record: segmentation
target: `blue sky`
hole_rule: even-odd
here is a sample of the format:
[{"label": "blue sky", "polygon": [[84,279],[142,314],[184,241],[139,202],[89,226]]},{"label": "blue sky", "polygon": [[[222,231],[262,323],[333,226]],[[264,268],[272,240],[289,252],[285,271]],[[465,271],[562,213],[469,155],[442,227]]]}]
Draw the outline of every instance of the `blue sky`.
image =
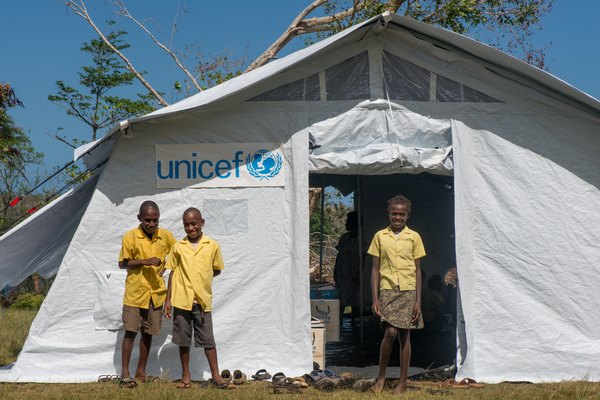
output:
[{"label": "blue sky", "polygon": [[[57,93],[55,81],[62,80],[75,87],[77,81],[77,73],[82,66],[92,64],[89,56],[79,50],[82,44],[97,36],[89,24],[69,10],[58,0],[5,1],[0,8],[3,22],[0,26],[1,48],[0,81],[9,82],[24,105],[23,109],[12,109],[9,114],[15,119],[16,124],[28,131],[36,149],[45,153],[45,170],[72,160],[73,150],[43,133],[55,134],[59,126],[64,129],[58,134],[91,141],[91,129],[67,115],[63,109],[47,100],[48,95]],[[180,1],[189,11],[183,18],[173,46],[177,49],[200,38],[203,51],[214,53],[226,48],[241,56],[245,52],[252,61],[265,50],[287,27],[293,19],[310,1],[306,0],[263,0],[226,2],[197,0],[188,2]],[[600,0],[555,0],[553,9],[543,22],[543,29],[534,36],[535,45],[543,46],[551,41],[546,60],[552,74],[594,97],[600,100],[600,79],[597,72],[600,61],[600,25],[596,22],[600,11]],[[127,22],[122,28],[129,32],[128,41],[134,47],[127,52],[135,66],[148,71],[147,79],[158,90],[166,93],[165,98],[171,103],[174,80],[182,80],[172,61],[153,45],[147,36]],[[132,14],[141,18],[153,15],[159,17],[164,29],[169,30],[179,3],[174,0],[128,0],[128,5]],[[88,0],[88,10],[102,30],[106,31],[106,20],[115,19],[105,1]],[[303,40],[295,40],[285,50],[285,55],[303,47]],[[144,93],[142,86],[136,83],[132,91]]]}]

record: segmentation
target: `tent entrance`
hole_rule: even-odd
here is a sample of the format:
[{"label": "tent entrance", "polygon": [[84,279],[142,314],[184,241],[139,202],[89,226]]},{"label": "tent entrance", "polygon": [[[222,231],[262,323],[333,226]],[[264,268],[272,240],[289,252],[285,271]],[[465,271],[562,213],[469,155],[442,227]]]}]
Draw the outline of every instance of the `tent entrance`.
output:
[{"label": "tent entrance", "polygon": [[[411,332],[412,354],[411,365],[424,368],[453,364],[456,354],[456,288],[444,284],[445,276],[456,264],[454,236],[454,210],[453,177],[422,173],[417,175],[405,174],[379,175],[354,175],[310,174],[310,188],[333,187],[346,196],[353,193],[353,204],[349,204],[358,214],[361,220],[359,237],[363,263],[356,291],[363,309],[354,313],[357,317],[352,324],[352,314],[343,314],[340,329],[340,342],[327,342],[326,351],[326,365],[341,365],[362,367],[377,364],[383,332],[379,326],[379,320],[372,316],[370,278],[372,259],[366,254],[374,233],[390,224],[387,215],[387,200],[400,193],[412,201],[412,212],[406,225],[422,236],[427,255],[420,263],[424,276],[422,299],[426,329]],[[323,254],[327,265],[335,264],[336,252],[331,250],[337,243],[328,243],[332,237],[327,237]],[[389,365],[399,365],[399,350],[395,348]],[[434,293],[428,286],[441,290],[441,297]],[[324,277],[331,280],[331,272]],[[347,312],[351,309],[342,305]]]}]

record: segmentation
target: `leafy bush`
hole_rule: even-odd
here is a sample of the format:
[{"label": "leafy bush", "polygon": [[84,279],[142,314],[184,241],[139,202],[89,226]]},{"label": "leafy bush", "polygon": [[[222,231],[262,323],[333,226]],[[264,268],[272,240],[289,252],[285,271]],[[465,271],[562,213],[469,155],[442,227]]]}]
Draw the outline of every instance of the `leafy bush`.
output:
[{"label": "leafy bush", "polygon": [[45,298],[45,296],[40,294],[41,295],[35,295],[29,293],[18,296],[15,302],[10,306],[17,309],[39,309]]}]

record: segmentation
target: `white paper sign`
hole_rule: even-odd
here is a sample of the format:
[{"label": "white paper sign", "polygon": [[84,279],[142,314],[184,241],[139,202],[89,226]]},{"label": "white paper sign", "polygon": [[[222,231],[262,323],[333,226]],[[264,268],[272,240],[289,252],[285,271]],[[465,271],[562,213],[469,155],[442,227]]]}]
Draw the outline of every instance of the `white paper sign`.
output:
[{"label": "white paper sign", "polygon": [[157,188],[212,187],[244,187],[285,186],[285,161],[281,143],[223,143],[221,144],[156,144],[156,170]]}]

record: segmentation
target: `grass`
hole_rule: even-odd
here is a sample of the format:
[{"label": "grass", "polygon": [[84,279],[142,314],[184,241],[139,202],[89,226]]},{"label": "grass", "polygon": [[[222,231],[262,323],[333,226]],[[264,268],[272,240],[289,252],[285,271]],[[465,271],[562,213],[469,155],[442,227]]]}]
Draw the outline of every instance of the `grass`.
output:
[{"label": "grass", "polygon": [[[361,393],[350,390],[340,390],[329,393],[310,388],[302,390],[301,394],[273,394],[273,390],[268,388],[268,383],[260,382],[247,382],[233,390],[199,389],[195,383],[189,390],[177,389],[173,382],[162,382],[142,384],[133,389],[121,389],[117,383],[46,384],[24,383],[0,383],[0,399],[7,400],[69,399],[76,397],[101,400],[150,398],[155,399],[196,399],[200,397],[204,399],[215,400],[225,399],[236,400],[272,399],[277,398],[288,399],[301,398],[336,400],[350,399],[354,400],[369,399],[392,399],[398,397],[391,394],[391,389],[386,389],[383,393],[376,395],[370,392]],[[600,399],[600,382],[567,381],[559,383],[525,384],[512,384],[508,383],[487,385],[483,388],[473,388],[467,389],[442,387],[434,383],[409,383],[409,390],[401,398],[413,400],[435,399],[472,400],[478,399],[505,400],[536,399],[541,400],[570,399],[585,400]],[[0,366],[14,362],[23,345],[37,310],[13,310],[9,308],[0,319]]]},{"label": "grass", "polygon": [[29,331],[31,325],[38,311],[39,310],[25,310],[6,308],[3,317],[0,313],[0,366],[8,365],[16,361],[18,355],[22,348]]},{"label": "grass", "polygon": [[[117,383],[60,384],[27,384],[0,383],[0,398],[21,400],[32,399],[69,399],[76,397],[94,399],[137,399],[141,398],[164,399],[195,399],[199,397],[212,400],[227,399],[245,400],[282,398],[287,399],[301,398],[336,400],[350,399],[354,400],[367,399],[391,399],[396,398],[389,389],[378,395],[369,392],[361,393],[350,390],[342,390],[329,393],[318,391],[312,388],[305,389],[299,394],[280,394],[274,395],[272,389],[267,388],[268,383],[258,382],[248,382],[233,390],[199,389],[196,384],[188,390],[177,389],[172,382],[164,382],[141,384],[135,389],[121,389]],[[495,399],[499,400],[512,399],[537,399],[541,400],[560,399],[600,399],[600,383],[580,381],[540,384],[505,384],[487,385],[483,388],[460,389],[456,388],[441,388],[429,383],[410,384],[411,389],[401,398],[414,400],[433,399]]]}]

